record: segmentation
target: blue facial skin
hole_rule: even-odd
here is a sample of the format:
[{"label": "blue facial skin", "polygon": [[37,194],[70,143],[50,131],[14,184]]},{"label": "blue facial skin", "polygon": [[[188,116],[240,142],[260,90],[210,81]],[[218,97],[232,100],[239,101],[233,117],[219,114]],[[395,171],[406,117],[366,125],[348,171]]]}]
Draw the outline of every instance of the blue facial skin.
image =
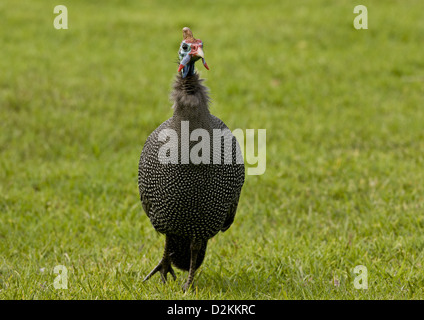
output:
[{"label": "blue facial skin", "polygon": [[194,75],[195,71],[194,73],[194,62],[192,62],[188,64],[183,68],[183,73],[182,77],[184,78],[188,75]]},{"label": "blue facial skin", "polygon": [[184,65],[182,72],[182,78],[186,78],[189,75],[193,75],[195,72],[194,63],[200,58],[188,55],[191,51],[191,44],[184,41],[182,41],[179,51],[179,56],[180,64]]},{"label": "blue facial skin", "polygon": [[194,73],[194,61],[189,61],[191,60],[191,56],[187,53],[183,58],[180,63],[184,65],[185,65],[183,69],[182,78],[184,78],[188,75],[193,75]]}]

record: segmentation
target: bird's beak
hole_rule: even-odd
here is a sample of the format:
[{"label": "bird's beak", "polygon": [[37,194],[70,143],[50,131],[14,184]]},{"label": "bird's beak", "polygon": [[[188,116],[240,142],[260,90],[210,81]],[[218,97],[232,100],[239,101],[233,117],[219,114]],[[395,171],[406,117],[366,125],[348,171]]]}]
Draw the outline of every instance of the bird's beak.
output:
[{"label": "bird's beak", "polygon": [[197,49],[198,50],[192,50],[190,53],[190,55],[194,57],[196,60],[200,58],[201,58],[204,66],[208,71],[209,69],[209,68],[204,58],[204,53],[202,47],[199,46]]},{"label": "bird's beak", "polygon": [[193,50],[189,53],[193,56],[198,57],[204,59],[204,55],[203,50],[201,47],[198,47],[196,51],[193,51]]}]

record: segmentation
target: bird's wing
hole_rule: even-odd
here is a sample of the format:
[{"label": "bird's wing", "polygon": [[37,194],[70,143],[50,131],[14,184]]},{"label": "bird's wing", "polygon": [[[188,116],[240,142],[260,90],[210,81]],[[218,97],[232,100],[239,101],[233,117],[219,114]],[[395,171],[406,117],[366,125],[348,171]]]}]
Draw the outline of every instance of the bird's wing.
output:
[{"label": "bird's wing", "polygon": [[138,168],[138,184],[140,197],[142,204],[143,209],[149,218],[151,217],[152,203],[151,201],[152,197],[151,193],[152,189],[151,182],[155,180],[152,176],[152,172],[157,164],[158,159],[157,158],[159,146],[156,142],[158,141],[158,136],[162,129],[168,127],[170,122],[172,118],[164,122],[151,133],[146,140],[141,153]]},{"label": "bird's wing", "polygon": [[141,196],[141,200],[143,209],[148,217],[150,218],[150,212],[151,204],[149,200],[148,200],[146,196],[142,195]]},{"label": "bird's wing", "polygon": [[143,148],[140,158],[138,170],[138,184],[140,197],[142,204],[142,206],[147,216],[150,218],[150,214],[151,204],[148,197],[148,188],[149,190],[148,181],[152,179],[149,173],[150,166],[149,155],[151,147],[149,146],[150,140],[150,136],[149,136]]},{"label": "bird's wing", "polygon": [[221,229],[222,232],[226,231],[232,224],[234,221],[234,220],[236,213],[240,195],[240,193],[238,193],[230,207],[229,211],[228,212],[227,217]]}]

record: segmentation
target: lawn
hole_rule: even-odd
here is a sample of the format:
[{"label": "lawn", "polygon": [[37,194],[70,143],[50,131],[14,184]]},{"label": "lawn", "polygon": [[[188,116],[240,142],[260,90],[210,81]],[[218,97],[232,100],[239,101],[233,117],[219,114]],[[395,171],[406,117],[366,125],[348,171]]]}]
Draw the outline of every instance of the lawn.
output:
[{"label": "lawn", "polygon": [[[0,7],[0,299],[424,299],[424,58],[424,2],[420,0],[396,1],[202,1],[20,1],[4,0]],[[177,68],[176,59],[184,25],[205,43],[204,52],[210,71],[196,64],[212,93],[211,111],[233,129],[266,129],[266,172],[262,175],[247,175],[234,225],[210,241],[204,263],[195,277],[194,290],[183,294],[181,288],[188,274],[177,270],[177,280],[163,285],[158,274],[146,283],[141,282],[161,258],[165,238],[153,229],[140,204],[137,183],[138,160],[146,138],[158,125],[173,115],[169,95]],[[360,3],[368,7],[368,30],[355,30],[353,8]],[[67,5],[69,30],[54,29],[54,6]],[[368,289],[356,289],[354,268],[359,265],[367,267]],[[60,264],[67,268],[67,289],[56,289],[54,268]]]}]

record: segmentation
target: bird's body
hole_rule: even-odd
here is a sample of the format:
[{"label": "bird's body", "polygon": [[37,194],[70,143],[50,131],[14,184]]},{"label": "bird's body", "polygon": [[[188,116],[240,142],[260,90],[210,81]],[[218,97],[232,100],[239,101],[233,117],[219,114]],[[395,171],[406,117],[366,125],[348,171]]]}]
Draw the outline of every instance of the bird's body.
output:
[{"label": "bird's body", "polygon": [[[209,112],[207,89],[194,71],[194,67],[190,66],[190,71],[185,70],[177,76],[171,97],[174,101],[174,115],[163,123],[148,137],[140,157],[138,179],[140,195],[143,207],[153,226],[159,232],[166,235],[165,252],[162,260],[146,279],[159,270],[164,281],[168,272],[175,276],[170,263],[178,268],[189,271],[189,278],[184,288],[190,287],[196,269],[202,264],[205,254],[208,240],[221,231],[227,230],[233,222],[242,186],[244,182],[244,164],[238,160],[241,156],[236,140],[223,122]],[[166,146],[177,151],[175,161],[164,163],[160,150]],[[200,147],[202,162],[193,161],[190,151]],[[198,140],[190,139],[199,130],[209,135],[209,139],[197,136]],[[225,138],[230,138],[230,156],[224,146]],[[223,138],[219,137],[219,145],[214,144],[217,140],[213,138],[217,132],[221,132]],[[164,139],[164,133],[168,134],[168,139]],[[175,135],[169,134],[171,130]]]}]

